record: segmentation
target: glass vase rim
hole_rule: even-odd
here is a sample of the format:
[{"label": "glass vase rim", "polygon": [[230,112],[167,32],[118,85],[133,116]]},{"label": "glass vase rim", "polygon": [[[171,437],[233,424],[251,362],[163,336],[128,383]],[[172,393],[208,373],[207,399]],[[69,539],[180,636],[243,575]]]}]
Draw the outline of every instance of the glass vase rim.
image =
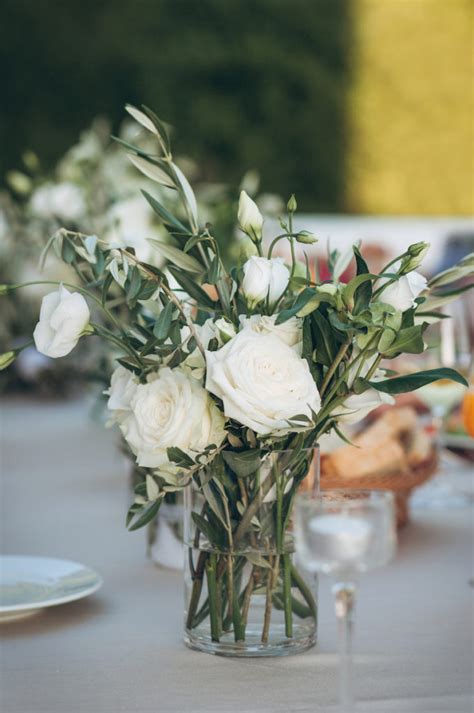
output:
[{"label": "glass vase rim", "polygon": [[[395,492],[386,489],[378,488],[369,489],[367,488],[331,488],[329,489],[321,489],[316,492],[309,491],[297,494],[296,501],[301,503],[308,502],[312,502],[317,503],[323,507],[332,505],[335,506],[339,505],[347,509],[358,507],[365,502],[369,502],[373,504],[387,503],[395,506]],[[336,495],[342,495],[345,497],[330,499],[331,494]]]}]

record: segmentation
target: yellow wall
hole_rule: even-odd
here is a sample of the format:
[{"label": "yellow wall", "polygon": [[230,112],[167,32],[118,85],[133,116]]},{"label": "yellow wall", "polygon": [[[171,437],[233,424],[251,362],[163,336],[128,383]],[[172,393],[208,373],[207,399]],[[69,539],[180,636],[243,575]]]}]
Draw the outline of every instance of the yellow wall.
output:
[{"label": "yellow wall", "polygon": [[349,97],[349,145],[346,195],[349,210],[362,213],[421,214],[470,214],[474,212],[473,71],[474,0],[352,0],[354,39],[352,61],[353,79]]}]

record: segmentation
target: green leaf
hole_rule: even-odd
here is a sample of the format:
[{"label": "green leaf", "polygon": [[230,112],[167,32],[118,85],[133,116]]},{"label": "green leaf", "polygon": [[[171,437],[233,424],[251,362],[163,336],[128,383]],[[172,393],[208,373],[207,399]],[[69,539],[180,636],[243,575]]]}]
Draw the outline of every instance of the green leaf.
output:
[{"label": "green leaf", "polygon": [[[425,347],[423,339],[423,333],[427,325],[423,324],[399,330],[400,331],[389,347],[389,348],[382,352],[386,358],[391,358],[400,353],[418,354],[423,352]],[[379,350],[382,351],[382,350],[379,344]]]},{"label": "green leaf", "polygon": [[222,456],[225,462],[238,477],[247,477],[256,472],[261,465],[261,456],[262,454],[260,449],[252,449],[250,450],[241,452],[227,451],[222,451]]},{"label": "green leaf", "polygon": [[178,233],[189,235],[189,229],[187,228],[176,218],[157,200],[146,191],[142,189],[142,193],[154,211],[161,219],[166,226],[170,226]]},{"label": "green leaf", "polygon": [[74,245],[68,237],[64,237],[62,246],[61,253],[62,260],[68,264],[72,264],[76,257],[76,253]]},{"label": "green leaf", "polygon": [[178,267],[188,272],[195,273],[201,273],[204,271],[204,267],[192,256],[173,246],[155,239],[148,239],[149,243],[158,248],[162,256]]},{"label": "green leaf", "polygon": [[444,379],[449,379],[468,387],[466,379],[454,369],[448,368],[438,368],[436,369],[426,370],[381,381],[371,381],[366,383],[378,391],[391,394],[399,394],[413,391],[433,382]]},{"label": "green leaf", "polygon": [[163,341],[167,338],[171,324],[173,313],[175,308],[172,302],[168,302],[168,304],[164,307],[155,323],[153,330],[153,334],[159,341]]},{"label": "green leaf", "polygon": [[337,347],[333,331],[327,320],[322,314],[319,309],[311,314],[313,338],[313,343],[315,346],[317,361],[329,368],[334,360],[337,352]]},{"label": "green leaf", "polygon": [[181,466],[191,467],[195,464],[191,457],[184,451],[177,447],[168,447],[167,450],[167,456],[170,462],[176,463]]},{"label": "green leaf", "polygon": [[158,131],[149,117],[142,111],[136,107],[127,103],[125,106],[126,111],[142,126],[152,133],[158,135]]},{"label": "green leaf", "polygon": [[220,261],[218,255],[215,255],[209,267],[205,281],[210,284],[214,285],[218,282],[220,275]]},{"label": "green leaf", "polygon": [[198,217],[197,210],[197,202],[193,191],[186,177],[176,164],[173,163],[172,166],[179,183],[183,197],[191,213],[194,222],[194,226],[197,230]]},{"label": "green leaf", "polygon": [[143,174],[150,179],[168,188],[176,189],[176,186],[172,178],[155,162],[137,155],[129,154],[128,157],[132,164]]},{"label": "green leaf", "polygon": [[146,106],[142,104],[142,109],[146,116],[150,119],[154,126],[156,130],[156,132],[160,137],[163,143],[167,153],[170,153],[171,147],[170,141],[167,129],[165,123],[150,109]]},{"label": "green leaf", "polygon": [[198,305],[204,309],[209,310],[215,310],[216,304],[199,285],[186,275],[178,270],[170,266],[169,271],[183,289],[191,298],[195,299]]},{"label": "green leaf", "polygon": [[164,496],[163,492],[158,499],[146,505],[140,511],[132,513],[139,516],[135,519],[132,522],[128,527],[129,531],[134,531],[148,524],[157,514],[161,505]]},{"label": "green leaf", "polygon": [[262,554],[255,552],[248,552],[244,554],[246,558],[252,565],[261,568],[273,569],[272,568],[268,560]]},{"label": "green leaf", "polygon": [[436,291],[432,292],[424,302],[419,305],[423,311],[433,311],[454,301],[458,298],[459,295],[473,288],[474,288],[474,282],[452,290],[437,292]]},{"label": "green leaf", "polygon": [[132,301],[138,294],[141,288],[142,282],[141,276],[139,271],[136,267],[132,267],[128,274],[126,287],[127,299],[128,301]]},{"label": "green leaf", "polygon": [[[342,294],[344,301],[348,306],[352,304],[355,292],[365,284],[378,278],[378,275],[373,274],[369,273],[364,274],[360,274],[351,279],[347,285],[343,289]],[[370,301],[369,297],[369,301],[364,305],[364,310],[367,306]],[[371,289],[370,291],[370,295],[371,297]]]},{"label": "green leaf", "polygon": [[[360,285],[354,293],[354,306],[353,310],[355,314],[357,314],[368,308],[372,297],[372,284],[370,281]],[[356,261],[357,275],[368,274],[369,272],[368,266],[361,254],[359,248],[354,244],[353,250]]]},{"label": "green leaf", "polygon": [[[226,529],[228,524],[226,520],[224,509],[213,489],[211,483],[207,482],[202,485],[202,490],[205,498],[208,505]],[[224,497],[226,497],[224,490]]]},{"label": "green leaf", "polygon": [[[285,322],[295,315],[306,306],[308,302],[316,297],[316,291],[312,288],[305,288],[298,296],[292,307],[282,311],[278,315],[275,321],[276,326]],[[316,309],[317,304],[314,308]]]},{"label": "green leaf", "polygon": [[430,280],[428,284],[430,288],[437,287],[454,282],[460,279],[474,274],[474,253],[470,253],[464,257],[461,261],[454,266],[436,275]]},{"label": "green leaf", "polygon": [[194,522],[198,528],[207,538],[209,542],[218,547],[222,546],[225,542],[224,536],[224,532],[217,528],[215,528],[202,516],[195,512],[191,512],[191,516]]}]

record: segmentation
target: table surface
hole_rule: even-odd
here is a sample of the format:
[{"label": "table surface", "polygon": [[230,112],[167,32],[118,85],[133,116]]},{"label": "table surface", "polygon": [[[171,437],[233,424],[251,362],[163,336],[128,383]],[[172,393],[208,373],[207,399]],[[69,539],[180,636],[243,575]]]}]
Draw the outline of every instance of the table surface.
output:
[{"label": "table surface", "polygon": [[[145,558],[144,532],[128,533],[123,524],[129,499],[127,466],[116,447],[116,435],[90,419],[90,402],[83,400],[55,403],[10,399],[2,407],[2,495],[1,541],[3,553],[40,555],[77,560],[94,568],[105,577],[102,590],[87,599],[48,609],[29,619],[0,625],[2,645],[0,710],[4,713],[184,713],[250,713],[330,711],[335,701],[337,680],[336,633],[327,580],[320,584],[320,619],[318,647],[301,655],[278,659],[225,659],[187,650],[181,641],[182,611],[181,573],[159,569]],[[473,710],[472,510],[462,508],[438,511],[417,510],[410,525],[401,532],[398,557],[388,568],[366,575],[361,583],[356,626],[355,653],[358,712],[467,713]]]}]

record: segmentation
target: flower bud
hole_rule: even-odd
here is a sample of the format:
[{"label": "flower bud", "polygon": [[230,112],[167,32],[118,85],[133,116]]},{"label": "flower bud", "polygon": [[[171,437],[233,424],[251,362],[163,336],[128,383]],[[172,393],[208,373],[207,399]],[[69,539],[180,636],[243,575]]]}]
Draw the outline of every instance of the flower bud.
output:
[{"label": "flower bud", "polygon": [[262,237],[263,218],[256,204],[247,194],[243,189],[240,194],[238,213],[238,221],[241,228],[252,240],[253,242],[257,243],[261,241]]},{"label": "flower bud", "polygon": [[402,259],[399,271],[399,274],[404,275],[416,269],[420,265],[429,249],[430,243],[420,242],[409,246],[406,257]]},{"label": "flower bud", "polygon": [[243,278],[241,286],[242,291],[249,305],[254,306],[268,297],[270,304],[274,304],[283,294],[288,284],[290,274],[282,258],[275,258],[269,259],[262,257],[251,257],[243,267]]},{"label": "flower bud", "polygon": [[318,240],[315,236],[310,233],[306,231],[302,231],[295,235],[295,238],[298,243],[307,244],[313,244],[317,242]]},{"label": "flower bud", "polygon": [[2,354],[0,354],[0,372],[8,367],[15,361],[16,355],[15,351],[9,351]]},{"label": "flower bud", "polygon": [[297,202],[295,197],[293,193],[288,201],[287,206],[287,208],[288,212],[293,213],[297,210]]}]

